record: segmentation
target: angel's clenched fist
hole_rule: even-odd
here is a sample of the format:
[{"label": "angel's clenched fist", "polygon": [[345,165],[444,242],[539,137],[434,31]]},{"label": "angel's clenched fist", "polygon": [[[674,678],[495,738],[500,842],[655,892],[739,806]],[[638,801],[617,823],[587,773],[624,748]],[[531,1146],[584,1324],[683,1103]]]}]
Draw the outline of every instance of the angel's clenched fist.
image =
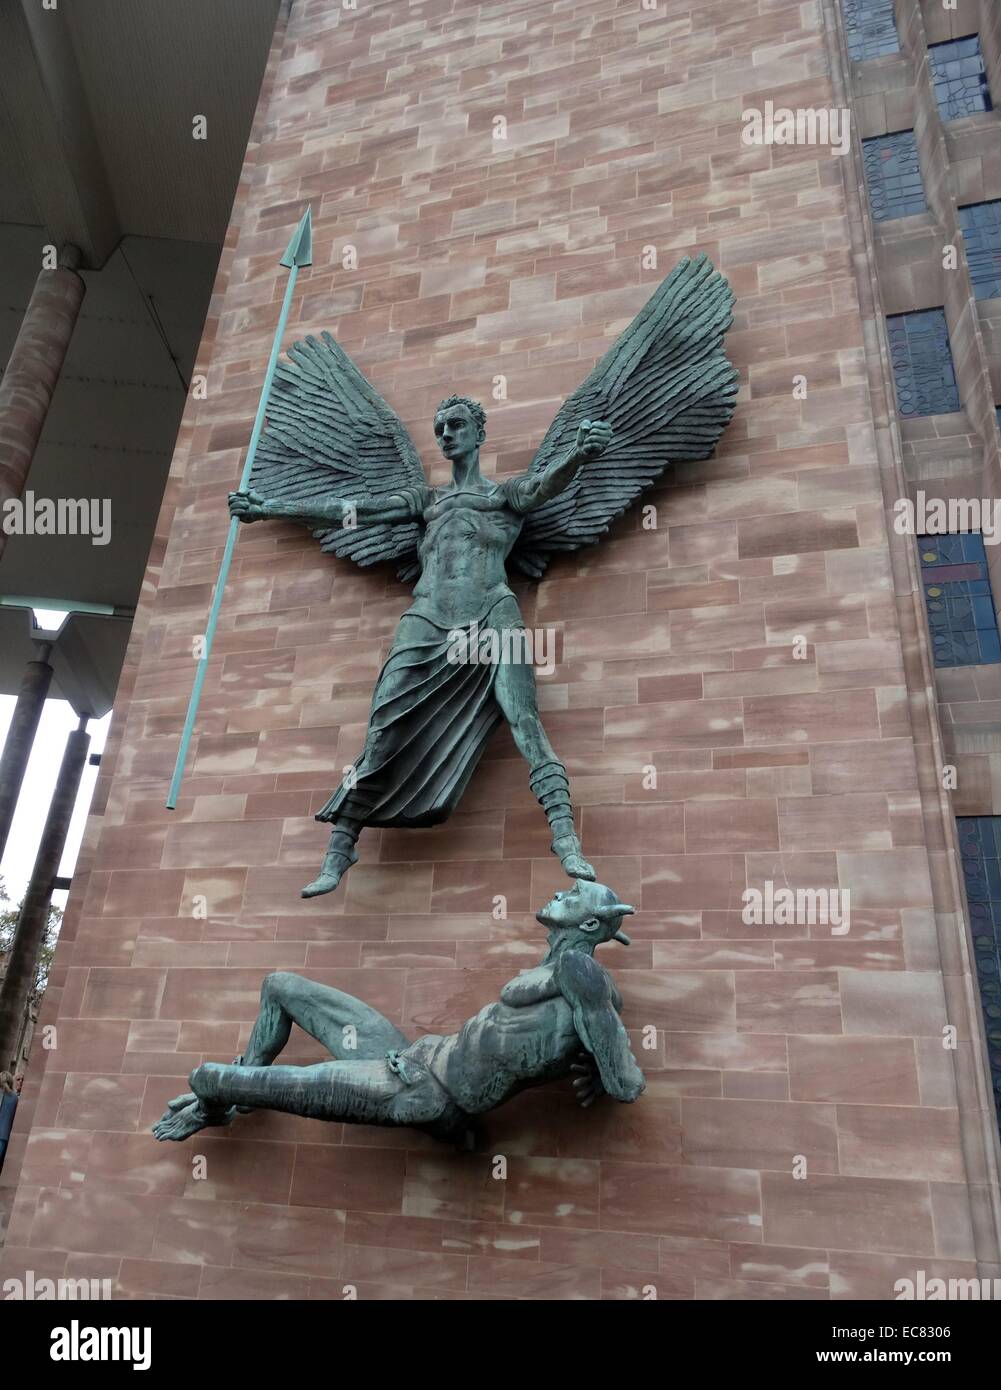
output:
[{"label": "angel's clenched fist", "polygon": [[237,491],[229,493],[228,500],[230,515],[245,523],[254,522],[266,518],[265,505],[265,499],[251,488],[245,491]]},{"label": "angel's clenched fist", "polygon": [[578,456],[588,459],[596,458],[606,450],[612,438],[613,432],[611,426],[603,421],[597,420],[593,421],[583,420],[578,426],[575,450]]}]

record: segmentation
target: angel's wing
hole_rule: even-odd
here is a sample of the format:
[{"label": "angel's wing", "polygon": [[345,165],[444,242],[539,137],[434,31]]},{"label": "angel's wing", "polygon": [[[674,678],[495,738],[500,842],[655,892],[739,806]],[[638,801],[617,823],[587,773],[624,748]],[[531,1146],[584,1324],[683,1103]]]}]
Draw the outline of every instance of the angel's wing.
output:
[{"label": "angel's wing", "polygon": [[[426,481],[418,455],[404,425],[330,334],[323,332],[321,341],[311,336],[294,344],[277,368],[267,407],[267,424],[258,447],[250,485],[270,500],[304,502],[330,494],[349,499],[366,499],[424,486]],[[316,528],[313,532],[324,549],[366,565],[385,560],[398,560],[400,579],[411,578],[417,571],[418,523],[402,522]]]},{"label": "angel's wing", "polygon": [[554,554],[597,542],[640,493],[658,479],[670,462],[708,458],[734,410],[739,376],[723,353],[723,337],[732,320],[733,295],[728,283],[703,255],[680,262],[582,384],[558,411],[528,472],[535,473],[572,449],[578,424],[585,419],[602,419],[613,426],[614,436],[609,448],[598,459],[587,462],[564,492],[527,515],[510,560],[527,575],[540,577]]}]

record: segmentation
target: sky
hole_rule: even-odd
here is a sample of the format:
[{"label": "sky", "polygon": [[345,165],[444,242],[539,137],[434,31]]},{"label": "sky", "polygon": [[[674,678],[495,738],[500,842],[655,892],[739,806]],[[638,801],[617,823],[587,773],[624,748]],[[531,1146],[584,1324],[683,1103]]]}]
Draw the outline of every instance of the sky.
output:
[{"label": "sky", "polygon": [[[45,705],[36,735],[7,845],[0,867],[8,898],[15,904],[19,902],[28,883],[68,735],[80,722],[67,701],[49,698]],[[88,763],[85,767],[76,806],[60,868],[60,875],[71,876],[78,852],[99,769]],[[92,737],[91,752],[102,752],[111,718],[110,712],[102,720],[92,720],[88,727]],[[0,747],[4,741],[15,706],[15,696],[0,696]],[[68,895],[64,890],[53,893],[53,902],[62,908]]]}]

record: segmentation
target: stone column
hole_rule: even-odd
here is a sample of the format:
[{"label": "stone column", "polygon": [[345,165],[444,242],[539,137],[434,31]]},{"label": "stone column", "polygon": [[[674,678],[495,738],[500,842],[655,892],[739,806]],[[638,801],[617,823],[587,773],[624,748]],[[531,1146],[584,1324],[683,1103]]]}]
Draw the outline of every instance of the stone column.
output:
[{"label": "stone column", "polygon": [[[74,268],[79,264],[79,253],[75,247],[65,247],[57,269],[40,271],[0,385],[0,505],[22,494],[85,293],[85,284]],[[7,538],[0,528],[0,557]]]},{"label": "stone column", "polygon": [[47,696],[54,670],[48,660],[51,650],[51,643],[40,643],[38,656],[26,665],[13,715],[0,759],[0,860],[2,858],[41,713]]},{"label": "stone column", "polygon": [[0,1070],[10,1069],[21,1031],[25,1011],[33,987],[39,956],[44,940],[50,902],[91,741],[87,728],[88,716],[81,716],[79,727],[69,735],[30,880],[21,908],[7,960],[7,967],[0,990]]}]

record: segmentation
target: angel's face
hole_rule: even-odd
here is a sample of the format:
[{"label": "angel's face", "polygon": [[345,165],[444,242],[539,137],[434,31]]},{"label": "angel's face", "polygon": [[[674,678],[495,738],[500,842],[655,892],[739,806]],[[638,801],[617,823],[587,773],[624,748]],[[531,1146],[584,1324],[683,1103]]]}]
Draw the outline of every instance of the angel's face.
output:
[{"label": "angel's face", "polygon": [[434,431],[438,444],[446,458],[454,460],[475,455],[483,438],[483,434],[467,408],[461,405],[455,405],[437,413],[434,422]]}]

